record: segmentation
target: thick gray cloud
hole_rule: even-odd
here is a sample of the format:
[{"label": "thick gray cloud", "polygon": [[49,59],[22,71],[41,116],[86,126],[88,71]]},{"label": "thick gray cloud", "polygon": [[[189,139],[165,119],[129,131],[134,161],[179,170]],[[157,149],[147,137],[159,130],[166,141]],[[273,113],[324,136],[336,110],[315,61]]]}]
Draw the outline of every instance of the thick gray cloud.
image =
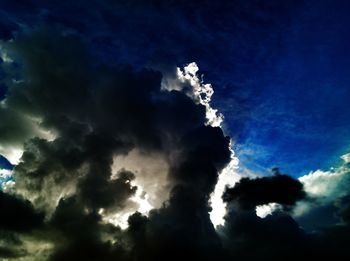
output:
[{"label": "thick gray cloud", "polygon": [[[47,30],[21,35],[7,45],[7,49],[21,57],[22,75],[23,80],[10,85],[5,103],[7,107],[26,117],[40,118],[42,127],[55,133],[53,140],[38,138],[27,140],[21,160],[12,173],[17,184],[14,190],[32,201],[36,208],[46,212],[46,225],[52,233],[57,234],[65,239],[63,244],[53,239],[51,243],[57,246],[52,255],[53,260],[64,260],[87,257],[91,260],[108,260],[118,254],[120,246],[102,238],[113,238],[121,234],[120,229],[104,222],[100,210],[109,211],[118,211],[126,207],[137,188],[131,184],[136,174],[126,170],[120,170],[118,174],[111,171],[114,157],[120,155],[126,155],[135,148],[144,153],[161,153],[168,166],[168,173],[161,173],[167,176],[169,181],[170,199],[164,206],[150,215],[148,230],[153,231],[149,236],[169,249],[175,238],[186,235],[189,229],[193,230],[193,238],[187,242],[194,242],[196,250],[192,253],[198,255],[206,249],[208,235],[219,247],[219,240],[209,218],[208,199],[215,186],[219,172],[230,160],[229,140],[218,127],[205,126],[205,106],[195,104],[186,94],[175,91],[161,91],[161,73],[149,70],[134,71],[130,66],[97,66],[76,37],[61,35],[56,31]],[[165,254],[160,246],[147,254],[149,258],[159,258]],[[177,246],[184,251],[189,248],[185,243]],[[175,227],[162,236],[163,230],[170,226]],[[19,120],[18,125],[25,124]],[[45,232],[48,228],[41,227]]]}]

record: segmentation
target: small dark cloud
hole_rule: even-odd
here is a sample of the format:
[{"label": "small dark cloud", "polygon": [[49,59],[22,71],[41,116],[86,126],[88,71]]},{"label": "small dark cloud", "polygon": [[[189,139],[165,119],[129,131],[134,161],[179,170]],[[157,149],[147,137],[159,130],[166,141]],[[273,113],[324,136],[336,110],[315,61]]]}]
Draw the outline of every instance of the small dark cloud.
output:
[{"label": "small dark cloud", "polygon": [[302,200],[306,195],[303,189],[303,186],[301,182],[289,176],[275,172],[275,176],[264,177],[253,179],[247,178],[243,178],[231,188],[227,188],[223,196],[224,200],[227,202],[236,201],[242,209],[254,209],[256,206],[271,203],[278,203],[284,206],[293,206],[298,200]]}]

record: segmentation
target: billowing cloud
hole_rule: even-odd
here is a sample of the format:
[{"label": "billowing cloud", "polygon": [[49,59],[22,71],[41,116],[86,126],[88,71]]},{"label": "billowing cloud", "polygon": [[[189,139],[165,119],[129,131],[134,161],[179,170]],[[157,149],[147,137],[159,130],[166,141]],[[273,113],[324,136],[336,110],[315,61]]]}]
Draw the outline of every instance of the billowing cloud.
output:
[{"label": "billowing cloud", "polygon": [[[38,211],[46,213],[47,226],[54,234],[65,239],[63,244],[53,239],[48,240],[58,248],[52,254],[52,260],[67,260],[68,256],[83,257],[93,255],[81,250],[87,249],[112,259],[120,247],[111,239],[121,233],[109,217],[132,210],[139,203],[134,197],[140,189],[147,195],[151,195],[150,200],[159,210],[153,211],[147,219],[154,233],[149,237],[158,239],[165,248],[172,246],[173,238],[185,234],[190,229],[194,231],[192,242],[196,244],[194,255],[202,255],[200,249],[205,249],[206,241],[196,242],[209,234],[219,247],[219,241],[209,217],[209,198],[214,189],[219,173],[231,160],[230,139],[224,136],[222,129],[207,124],[206,112],[210,109],[208,99],[205,104],[179,91],[166,91],[161,88],[162,75],[158,72],[150,70],[135,71],[127,66],[101,66],[93,64],[83,45],[74,37],[61,35],[49,30],[22,35],[7,44],[7,48],[22,58],[23,80],[11,83],[4,105],[23,117],[40,118],[40,126],[56,135],[50,139],[37,135],[27,136],[21,161],[13,170],[15,184],[10,193],[17,193],[30,200]],[[165,181],[158,189],[150,183],[152,175]],[[182,220],[179,227],[162,235],[168,226],[177,226],[178,219]],[[149,259],[161,255],[160,248],[149,253]],[[148,154],[160,156],[147,161]],[[128,156],[132,163],[124,164]],[[15,124],[25,125],[22,119]],[[186,195],[193,195],[189,202]],[[147,164],[155,165],[148,170]],[[184,250],[185,244],[177,246]]]}]

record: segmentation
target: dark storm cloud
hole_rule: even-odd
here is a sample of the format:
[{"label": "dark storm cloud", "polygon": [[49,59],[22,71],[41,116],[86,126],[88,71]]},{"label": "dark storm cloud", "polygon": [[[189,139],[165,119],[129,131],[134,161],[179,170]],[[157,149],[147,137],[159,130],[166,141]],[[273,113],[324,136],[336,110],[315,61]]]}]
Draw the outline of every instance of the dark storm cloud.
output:
[{"label": "dark storm cloud", "polygon": [[8,230],[13,231],[20,231],[18,232],[27,231],[39,227],[43,222],[43,213],[37,212],[29,201],[7,194],[0,190],[0,207],[1,211],[0,220],[0,229]]},{"label": "dark storm cloud", "polygon": [[305,198],[305,193],[301,182],[289,176],[277,173],[273,176],[253,179],[247,178],[242,178],[233,188],[227,188],[223,196],[224,200],[228,202],[234,201],[238,203],[241,208],[246,209],[255,209],[256,206],[271,203],[278,203],[287,206],[292,206],[299,200]]},{"label": "dark storm cloud", "polygon": [[[209,218],[209,197],[217,181],[218,173],[230,161],[229,140],[220,129],[205,125],[205,106],[195,104],[185,93],[161,91],[161,73],[149,70],[134,71],[130,66],[97,65],[76,37],[63,35],[56,31],[47,30],[21,35],[7,45],[10,51],[21,57],[23,81],[13,83],[9,88],[5,105],[17,113],[40,119],[40,127],[51,131],[56,135],[51,141],[37,137],[27,141],[21,161],[14,170],[17,191],[31,199],[37,208],[47,211],[48,225],[64,241],[54,243],[56,247],[52,255],[52,260],[74,260],[74,258],[92,260],[110,260],[116,256],[134,256],[137,260],[166,258],[167,250],[174,249],[176,255],[187,252],[194,257],[213,258],[220,248],[220,241]],[[169,201],[160,209],[151,214],[146,223],[144,240],[131,237],[124,248],[103,239],[117,237],[117,242],[123,242],[135,228],[131,220],[130,231],[121,233],[119,228],[109,225],[104,225],[99,210],[114,211],[122,209],[128,204],[127,200],[135,193],[136,187],[130,184],[136,175],[124,169],[114,174],[111,168],[114,155],[126,155],[133,147],[145,152],[155,151],[164,155],[169,165],[169,179],[173,187]],[[69,193],[64,194],[68,187],[74,187]],[[117,178],[111,179],[112,173]]]},{"label": "dark storm cloud", "polygon": [[23,59],[24,76],[26,80],[11,87],[6,102],[10,108],[42,119],[42,126],[56,131],[58,138],[51,142],[41,139],[34,139],[26,145],[23,161],[16,167],[15,176],[32,169],[27,175],[31,175],[39,187],[43,177],[50,176],[55,169],[57,182],[63,181],[67,171],[72,171],[78,168],[85,162],[89,162],[91,168],[90,172],[99,172],[99,176],[105,180],[110,177],[112,158],[114,154],[125,154],[132,148],[136,146],[146,150],[165,150],[168,142],[175,142],[171,140],[163,140],[169,132],[171,139],[179,139],[190,129],[204,123],[204,108],[197,106],[186,96],[175,93],[168,93],[160,92],[161,75],[157,72],[147,71],[134,72],[130,67],[104,67],[96,66],[89,59],[83,48],[74,37],[62,37],[50,32],[39,32],[27,37],[19,37],[11,47],[17,50]]}]

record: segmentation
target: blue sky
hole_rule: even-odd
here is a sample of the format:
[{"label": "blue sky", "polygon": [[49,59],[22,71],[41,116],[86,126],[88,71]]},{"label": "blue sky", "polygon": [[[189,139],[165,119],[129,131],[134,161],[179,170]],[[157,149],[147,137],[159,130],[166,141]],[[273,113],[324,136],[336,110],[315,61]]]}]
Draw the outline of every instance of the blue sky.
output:
[{"label": "blue sky", "polygon": [[[288,32],[283,33],[283,50],[275,61],[266,61],[265,68],[254,81],[252,91],[258,90],[258,97],[252,101],[250,118],[244,122],[244,131],[238,134],[239,146],[238,154],[242,164],[254,168],[277,166],[289,174],[299,176],[313,170],[321,168],[326,169],[337,164],[339,156],[347,152],[349,148],[350,126],[350,109],[348,105],[350,98],[350,57],[347,47],[350,41],[350,37],[348,28],[349,20],[348,12],[349,6],[337,5],[319,1],[309,5],[293,17]],[[269,47],[268,52],[274,52],[274,47]]]}]

